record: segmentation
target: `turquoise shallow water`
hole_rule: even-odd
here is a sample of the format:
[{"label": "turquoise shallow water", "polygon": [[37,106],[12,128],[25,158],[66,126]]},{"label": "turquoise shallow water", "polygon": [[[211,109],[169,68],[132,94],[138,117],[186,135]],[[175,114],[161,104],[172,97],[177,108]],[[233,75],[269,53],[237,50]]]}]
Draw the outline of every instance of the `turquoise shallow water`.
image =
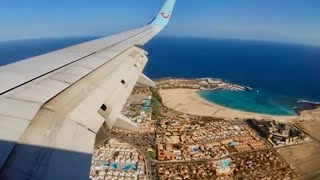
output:
[{"label": "turquoise shallow water", "polygon": [[257,113],[272,115],[281,115],[285,116],[292,115],[297,115],[293,108],[297,105],[296,100],[297,99],[268,92],[259,91],[255,90],[251,91],[241,91],[219,90],[215,90],[213,91],[199,91],[198,94],[203,98],[209,101],[217,104],[221,106],[238,110],[250,112]]}]

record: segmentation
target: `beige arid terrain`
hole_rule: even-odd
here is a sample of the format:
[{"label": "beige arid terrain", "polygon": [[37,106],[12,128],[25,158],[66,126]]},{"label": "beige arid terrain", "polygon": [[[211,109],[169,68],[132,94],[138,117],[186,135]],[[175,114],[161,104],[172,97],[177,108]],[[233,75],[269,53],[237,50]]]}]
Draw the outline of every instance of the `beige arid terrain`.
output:
[{"label": "beige arid terrain", "polygon": [[306,133],[312,137],[315,140],[311,143],[298,145],[298,146],[282,149],[280,152],[283,156],[288,162],[293,164],[301,174],[306,175],[301,177],[304,179],[320,179],[320,108],[315,110],[307,110],[302,112],[298,120],[293,123]]},{"label": "beige arid terrain", "polygon": [[318,142],[314,141],[313,142],[284,148],[279,149],[279,153],[289,164],[293,165],[296,169],[302,176],[301,178],[306,179],[313,179],[317,177],[320,177],[320,145]]},{"label": "beige arid terrain", "polygon": [[295,123],[300,129],[304,131],[311,136],[316,139],[320,142],[320,109],[315,109],[317,110],[307,110],[302,112],[299,118]]}]

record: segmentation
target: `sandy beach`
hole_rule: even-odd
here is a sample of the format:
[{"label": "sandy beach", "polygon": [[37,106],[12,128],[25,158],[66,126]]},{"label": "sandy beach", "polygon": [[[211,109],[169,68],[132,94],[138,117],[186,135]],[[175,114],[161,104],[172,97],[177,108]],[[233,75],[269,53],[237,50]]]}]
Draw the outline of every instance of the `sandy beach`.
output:
[{"label": "sandy beach", "polygon": [[279,116],[267,115],[236,110],[235,110],[220,106],[211,102],[207,101],[199,96],[196,89],[163,89],[159,91],[161,96],[162,96],[164,105],[169,108],[186,113],[190,114],[206,116],[211,116],[219,118],[231,119],[238,118],[244,119],[245,118],[268,119],[273,119],[278,121],[287,122],[298,118],[298,116]]}]

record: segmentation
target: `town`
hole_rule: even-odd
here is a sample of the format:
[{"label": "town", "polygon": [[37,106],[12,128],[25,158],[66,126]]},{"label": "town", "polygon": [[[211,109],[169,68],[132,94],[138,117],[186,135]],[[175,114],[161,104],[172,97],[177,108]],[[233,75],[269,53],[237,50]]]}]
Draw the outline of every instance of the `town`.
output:
[{"label": "town", "polygon": [[225,82],[220,79],[212,78],[208,78],[188,79],[179,79],[165,78],[167,79],[163,79],[157,83],[157,88],[160,89],[174,89],[178,88],[193,89],[210,90],[219,89],[223,89],[239,91],[251,90],[253,89],[247,86],[242,86],[230,83]]},{"label": "town", "polygon": [[293,125],[280,123],[271,120],[259,119],[224,119],[213,117],[187,114],[165,107],[157,89],[170,88],[182,88],[211,89],[249,90],[249,87],[234,85],[216,79],[206,78],[189,80],[185,79],[164,79],[157,82],[156,89],[137,84],[122,111],[123,114],[139,125],[139,132],[135,132],[117,128],[109,129],[105,125],[101,128],[111,139],[107,141],[103,141],[97,145],[94,151],[90,176],[91,180],[106,179],[220,179],[251,179],[255,178],[268,179],[292,179],[300,176],[298,171],[279,155],[276,148],[286,147],[298,144],[311,142],[313,139]]}]

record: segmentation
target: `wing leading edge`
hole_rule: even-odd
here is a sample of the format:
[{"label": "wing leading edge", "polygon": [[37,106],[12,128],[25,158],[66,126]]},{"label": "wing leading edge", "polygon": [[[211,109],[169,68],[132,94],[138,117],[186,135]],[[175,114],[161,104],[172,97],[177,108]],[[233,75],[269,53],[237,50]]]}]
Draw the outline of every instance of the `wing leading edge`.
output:
[{"label": "wing leading edge", "polygon": [[138,130],[138,126],[119,113],[134,86],[138,82],[152,86],[155,84],[142,73],[148,60],[146,51],[136,46],[142,46],[162,30],[168,23],[172,13],[175,0],[168,0],[153,21],[147,25],[133,30],[84,43],[0,67],[0,179],[88,179],[89,170],[95,137],[102,123],[106,122],[110,128],[115,127]]}]

